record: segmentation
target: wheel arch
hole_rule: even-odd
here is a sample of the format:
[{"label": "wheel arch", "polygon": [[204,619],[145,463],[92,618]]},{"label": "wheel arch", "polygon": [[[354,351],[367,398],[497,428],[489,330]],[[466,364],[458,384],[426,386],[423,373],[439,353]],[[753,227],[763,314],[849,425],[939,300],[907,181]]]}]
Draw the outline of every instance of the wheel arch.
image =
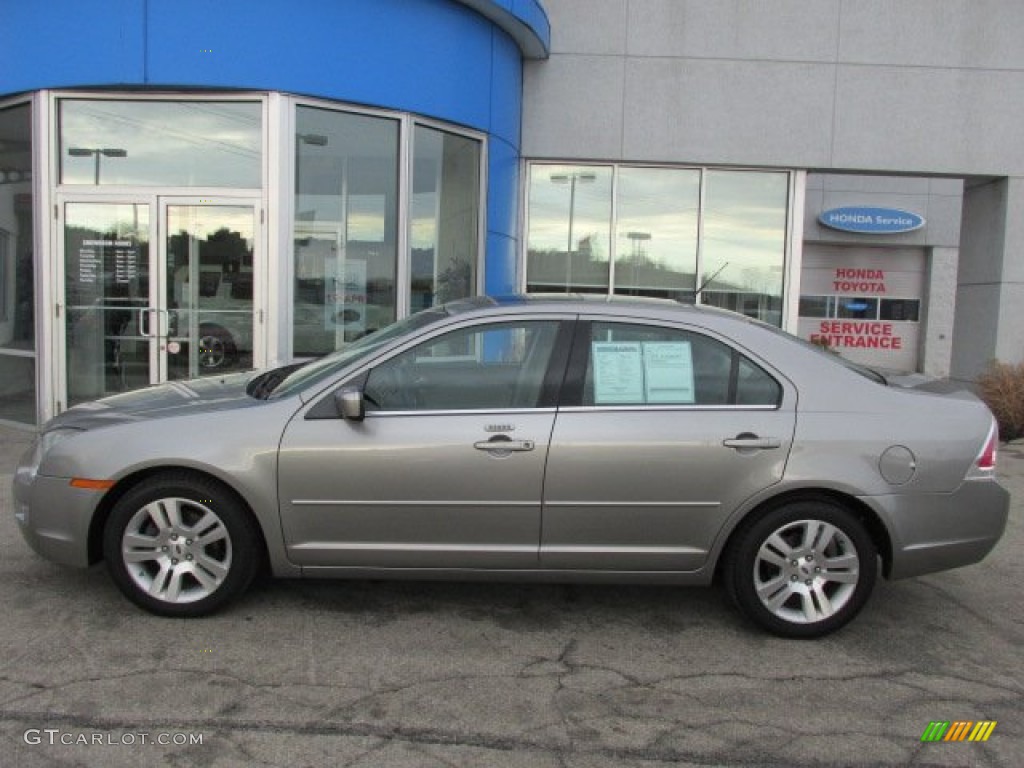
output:
[{"label": "wheel arch", "polygon": [[872,540],[883,562],[883,575],[888,578],[892,568],[893,550],[892,541],[888,530],[879,515],[867,504],[853,495],[832,489],[822,488],[801,488],[789,490],[760,502],[740,518],[729,533],[717,556],[714,572],[714,581],[719,584],[722,579],[722,571],[736,540],[758,516],[791,503],[813,501],[830,503],[842,507],[855,515],[864,526]]},{"label": "wheel arch", "polygon": [[88,537],[88,561],[91,566],[103,560],[103,537],[107,522],[113,509],[119,500],[132,490],[151,478],[163,475],[198,478],[218,485],[236,500],[247,516],[258,538],[260,545],[260,570],[266,569],[269,562],[269,549],[263,527],[254,511],[243,495],[233,486],[216,475],[194,467],[174,465],[165,465],[142,468],[120,479],[103,497],[97,506],[90,522]]}]

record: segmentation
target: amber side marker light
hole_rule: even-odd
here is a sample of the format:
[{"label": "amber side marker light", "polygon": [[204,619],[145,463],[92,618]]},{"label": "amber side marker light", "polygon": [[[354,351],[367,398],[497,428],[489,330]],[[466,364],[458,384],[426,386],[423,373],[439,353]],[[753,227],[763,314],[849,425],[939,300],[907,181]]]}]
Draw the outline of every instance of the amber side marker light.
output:
[{"label": "amber side marker light", "polygon": [[70,483],[71,487],[93,490],[106,490],[114,486],[115,482],[112,480],[103,480],[84,478],[71,478]]}]

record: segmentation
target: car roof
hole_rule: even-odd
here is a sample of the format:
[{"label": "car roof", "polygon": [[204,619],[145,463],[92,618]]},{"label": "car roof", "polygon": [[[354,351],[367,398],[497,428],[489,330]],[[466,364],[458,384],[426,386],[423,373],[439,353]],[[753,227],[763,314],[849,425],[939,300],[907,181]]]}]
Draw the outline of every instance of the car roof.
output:
[{"label": "car roof", "polygon": [[477,312],[488,314],[494,310],[564,313],[593,312],[604,314],[677,320],[715,323],[719,320],[754,325],[764,325],[760,321],[726,309],[663,298],[573,293],[532,293],[528,294],[488,295],[460,299],[435,308],[452,317]]},{"label": "car roof", "polygon": [[531,293],[525,294],[490,295],[472,297],[458,300],[445,304],[444,308],[451,314],[458,314],[464,312],[489,308],[502,308],[525,307],[535,310],[543,308],[578,311],[585,305],[593,307],[600,306],[628,309],[653,309],[657,308],[687,312],[735,315],[735,313],[713,307],[701,306],[665,298],[574,293]]}]

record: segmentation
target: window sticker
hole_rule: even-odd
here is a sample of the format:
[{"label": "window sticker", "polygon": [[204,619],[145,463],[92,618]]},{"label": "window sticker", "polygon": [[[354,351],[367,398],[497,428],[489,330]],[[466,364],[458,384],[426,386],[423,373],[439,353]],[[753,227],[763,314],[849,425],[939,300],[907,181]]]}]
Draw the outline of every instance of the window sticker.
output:
[{"label": "window sticker", "polygon": [[644,374],[641,342],[593,342],[592,347],[592,354],[594,378],[594,401],[596,405],[613,404],[635,404],[644,402]]},{"label": "window sticker", "polygon": [[687,341],[680,342],[644,342],[642,348],[645,403],[681,403],[690,404],[695,402],[694,377],[691,344]]}]

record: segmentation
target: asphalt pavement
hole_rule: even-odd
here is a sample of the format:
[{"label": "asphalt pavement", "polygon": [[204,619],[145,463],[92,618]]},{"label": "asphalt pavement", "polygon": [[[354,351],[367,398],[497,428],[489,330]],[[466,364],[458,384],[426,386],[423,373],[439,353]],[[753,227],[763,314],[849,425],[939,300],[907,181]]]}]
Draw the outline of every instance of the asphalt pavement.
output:
[{"label": "asphalt pavement", "polygon": [[[120,597],[102,566],[84,572],[61,568],[36,557],[22,540],[12,516],[9,475],[32,435],[0,427],[0,766],[283,766],[569,768],[693,766],[1024,766],[1024,534],[1024,444],[1003,446],[999,476],[1015,497],[1008,532],[993,554],[977,566],[902,582],[881,582],[864,612],[843,631],[818,641],[787,641],[763,634],[740,619],[720,589],[371,582],[270,581],[216,616],[200,620],[161,619],[145,614]],[[931,722],[995,722],[987,741],[921,741]]]}]

